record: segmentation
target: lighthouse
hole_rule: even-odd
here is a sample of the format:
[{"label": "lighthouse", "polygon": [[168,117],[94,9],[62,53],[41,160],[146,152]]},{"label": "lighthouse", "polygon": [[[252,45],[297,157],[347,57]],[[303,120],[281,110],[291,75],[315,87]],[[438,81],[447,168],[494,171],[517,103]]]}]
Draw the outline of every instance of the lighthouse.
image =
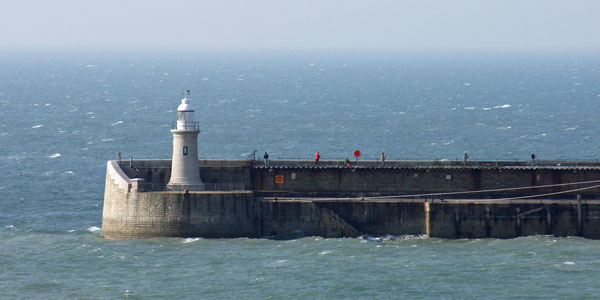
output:
[{"label": "lighthouse", "polygon": [[171,132],[173,135],[173,145],[172,164],[170,181],[167,186],[168,190],[180,191],[185,189],[193,191],[204,190],[204,185],[200,177],[199,170],[197,139],[199,132],[199,123],[194,120],[194,110],[187,97],[191,94],[188,89],[184,94],[184,97],[177,109],[177,120],[173,123]]}]

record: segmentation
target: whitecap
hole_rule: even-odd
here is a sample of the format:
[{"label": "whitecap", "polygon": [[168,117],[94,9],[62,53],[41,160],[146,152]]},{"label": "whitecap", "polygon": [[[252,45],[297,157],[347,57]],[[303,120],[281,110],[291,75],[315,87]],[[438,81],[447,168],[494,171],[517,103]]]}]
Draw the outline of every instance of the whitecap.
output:
[{"label": "whitecap", "polygon": [[70,233],[77,231],[73,229],[72,229],[67,231]]},{"label": "whitecap", "polygon": [[328,250],[324,250],[322,251],[317,255],[325,255],[330,253],[332,252]]},{"label": "whitecap", "polygon": [[93,112],[87,112],[84,114],[92,115],[95,113]]},{"label": "whitecap", "polygon": [[508,104],[503,104],[505,105],[500,105],[493,107],[496,109],[508,108],[512,106]]},{"label": "whitecap", "polygon": [[44,126],[45,125],[35,125],[31,127],[35,129],[36,128],[40,128]]},{"label": "whitecap", "polygon": [[276,263],[284,263],[288,261],[287,259],[282,259],[284,260],[277,260]]},{"label": "whitecap", "polygon": [[202,80],[205,81],[209,80],[211,78],[203,77]]},{"label": "whitecap", "polygon": [[50,158],[57,158],[63,156],[59,153],[55,153],[48,156]]},{"label": "whitecap", "polygon": [[482,108],[482,110],[487,111],[491,110],[492,108],[491,108],[486,107]]},{"label": "whitecap", "polygon": [[185,240],[181,242],[183,243],[191,243],[199,240],[201,238],[188,238],[184,239]]},{"label": "whitecap", "polygon": [[6,225],[5,228],[14,228],[14,225],[10,224],[12,225]]},{"label": "whitecap", "polygon": [[101,230],[101,228],[96,226],[92,226],[88,228],[87,231],[92,232],[97,232]]},{"label": "whitecap", "polygon": [[73,174],[73,171],[65,171],[66,174]]},{"label": "whitecap", "polygon": [[565,131],[570,131],[574,130],[578,128],[578,126],[576,126],[574,127],[566,128]]},{"label": "whitecap", "polygon": [[45,103],[45,106],[51,106],[51,104],[49,103]]},{"label": "whitecap", "polygon": [[498,127],[495,129],[500,130],[507,130],[513,128],[511,126],[507,126],[505,127]]},{"label": "whitecap", "polygon": [[466,107],[463,109],[468,110],[473,110],[476,108],[474,107],[470,106],[472,107]]},{"label": "whitecap", "polygon": [[97,66],[92,64],[87,64],[89,65],[85,65],[87,66],[85,67],[92,68]]},{"label": "whitecap", "polygon": [[469,86],[472,85],[468,82],[464,82],[464,86]]},{"label": "whitecap", "polygon": [[107,142],[112,141],[115,139],[109,138],[105,139],[101,139],[102,142]]},{"label": "whitecap", "polygon": [[573,265],[576,263],[568,261],[563,263],[565,265]]},{"label": "whitecap", "polygon": [[121,121],[118,121],[109,125],[114,126],[119,124],[123,124],[125,122]]}]

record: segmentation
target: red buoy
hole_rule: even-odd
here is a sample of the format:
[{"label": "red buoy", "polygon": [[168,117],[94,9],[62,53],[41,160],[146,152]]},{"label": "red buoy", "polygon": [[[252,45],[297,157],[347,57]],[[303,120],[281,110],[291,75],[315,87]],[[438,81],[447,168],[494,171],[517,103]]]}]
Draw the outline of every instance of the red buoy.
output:
[{"label": "red buoy", "polygon": [[353,153],[354,157],[358,158],[359,156],[360,158],[361,154],[360,150],[356,149],[358,150],[354,150]]}]

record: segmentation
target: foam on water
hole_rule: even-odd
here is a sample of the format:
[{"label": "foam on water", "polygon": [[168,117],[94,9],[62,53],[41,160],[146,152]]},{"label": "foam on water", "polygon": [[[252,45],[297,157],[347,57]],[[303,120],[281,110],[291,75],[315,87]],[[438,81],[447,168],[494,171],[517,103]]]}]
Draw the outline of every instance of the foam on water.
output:
[{"label": "foam on water", "polygon": [[55,153],[48,156],[50,158],[58,158],[62,156],[60,153]]},{"label": "foam on water", "polygon": [[92,232],[97,232],[101,231],[101,228],[96,226],[91,226],[87,228],[87,231]]},{"label": "foam on water", "polygon": [[181,242],[185,244],[189,243],[192,243],[200,240],[200,238],[186,238]]},{"label": "foam on water", "polygon": [[506,104],[502,105],[494,106],[495,109],[509,108],[512,106],[508,104]]}]

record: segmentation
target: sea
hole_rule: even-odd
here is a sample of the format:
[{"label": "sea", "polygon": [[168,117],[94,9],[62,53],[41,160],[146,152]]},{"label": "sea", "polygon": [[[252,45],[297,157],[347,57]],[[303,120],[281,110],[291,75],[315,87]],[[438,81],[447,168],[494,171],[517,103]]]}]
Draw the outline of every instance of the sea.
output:
[{"label": "sea", "polygon": [[507,299],[588,299],[600,296],[600,241],[573,237],[533,236],[510,239],[442,239],[423,236],[370,236],[328,239],[312,236],[290,240],[250,239],[159,238],[140,240],[105,240],[101,235],[106,162],[120,155],[125,159],[170,159],[172,148],[171,126],[184,91],[188,90],[200,124],[199,157],[210,159],[252,159],[268,152],[271,159],[310,159],[319,150],[322,160],[351,158],[354,149],[362,151],[361,159],[377,159],[383,151],[389,159],[460,160],[467,151],[471,160],[528,160],[533,152],[540,159],[596,160],[600,158],[600,55],[590,51],[504,50],[350,51],[163,51],[27,50],[0,50],[0,299],[459,299],[472,298]]}]

